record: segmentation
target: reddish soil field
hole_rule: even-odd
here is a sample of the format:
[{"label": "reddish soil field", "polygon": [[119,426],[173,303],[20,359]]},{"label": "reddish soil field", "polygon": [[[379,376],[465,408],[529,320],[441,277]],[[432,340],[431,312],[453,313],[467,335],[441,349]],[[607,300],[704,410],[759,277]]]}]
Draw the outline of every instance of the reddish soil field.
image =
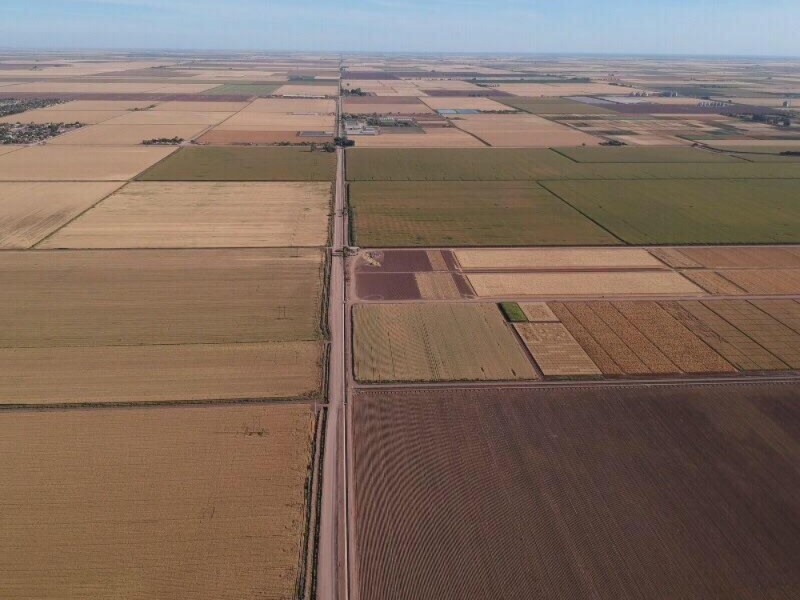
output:
[{"label": "reddish soil field", "polygon": [[363,300],[418,300],[422,298],[413,273],[359,273],[356,279],[356,295]]},{"label": "reddish soil field", "polygon": [[361,600],[454,600],[485,598],[582,598],[671,600],[682,598],[790,599],[800,597],[800,579],[796,560],[800,552],[800,473],[796,466],[800,432],[800,386],[794,383],[651,387],[576,387],[530,390],[458,390],[357,393],[353,411],[357,579]]}]

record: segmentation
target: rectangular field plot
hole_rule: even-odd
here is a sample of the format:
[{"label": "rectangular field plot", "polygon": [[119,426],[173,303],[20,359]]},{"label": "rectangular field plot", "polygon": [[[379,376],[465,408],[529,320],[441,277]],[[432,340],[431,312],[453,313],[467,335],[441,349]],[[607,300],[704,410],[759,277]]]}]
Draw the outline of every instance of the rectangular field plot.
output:
[{"label": "rectangular field plot", "polygon": [[116,147],[112,148],[92,147],[68,147],[51,145],[27,147],[21,150],[0,156],[0,181],[127,181],[148,167],[165,158],[176,149],[169,147]]},{"label": "rectangular field plot", "polygon": [[534,182],[499,182],[477,183],[445,182],[426,183],[416,182],[357,182],[350,185],[350,202],[353,212],[353,228],[357,244],[369,247],[396,246],[586,245],[612,245],[620,242]]},{"label": "rectangular field plot", "polygon": [[216,127],[215,131],[297,131],[301,130],[316,131],[333,131],[335,127],[335,116],[331,114],[300,114],[261,112],[245,110],[237,114]]},{"label": "rectangular field plot", "polygon": [[658,268],[663,267],[662,263],[645,250],[628,248],[598,248],[586,249],[565,248],[561,249],[529,249],[507,250],[503,249],[475,250],[456,250],[455,255],[463,270],[478,270],[527,269],[536,270],[559,269],[581,269]]},{"label": "rectangular field plot", "polygon": [[773,269],[763,268],[759,269],[725,270],[720,272],[722,276],[736,286],[752,294],[775,295],[793,295],[800,294],[800,269]]},{"label": "rectangular field plot", "polygon": [[[668,249],[672,254],[667,257],[667,263],[674,267],[680,268],[696,266],[700,266],[711,269],[752,268],[800,268],[800,247],[710,247],[706,248],[692,248]],[[683,259],[688,260],[690,264],[686,265]]]},{"label": "rectangular field plot", "polygon": [[794,559],[800,551],[799,475],[796,465],[800,411],[798,383],[706,386],[560,388],[556,389],[359,392],[353,405],[355,540],[359,596],[363,600],[515,598],[582,598],[672,600],[679,598],[789,599],[800,594]]},{"label": "rectangular field plot", "polygon": [[594,105],[564,98],[550,97],[519,97],[511,96],[497,99],[502,103],[512,108],[538,115],[566,115],[570,114],[583,115],[589,115],[600,114],[607,115],[614,114],[614,111],[609,110],[597,105]]},{"label": "rectangular field plot", "polygon": [[800,243],[800,203],[796,202],[800,187],[800,180],[742,180],[723,181],[682,180],[660,181],[581,181],[547,182],[545,186],[574,207],[625,241],[632,244]]},{"label": "rectangular field plot", "polygon": [[162,111],[157,108],[153,110],[129,112],[108,122],[109,125],[201,125],[210,126],[218,124],[234,114],[233,112],[223,112],[215,111],[211,112],[193,111]]},{"label": "rectangular field plot", "polygon": [[606,376],[690,373],[731,373],[736,370],[716,351],[694,333],[690,323],[677,319],[656,302],[570,302],[566,303],[551,303],[550,307]]},{"label": "rectangular field plot", "polygon": [[[208,147],[206,148],[184,148],[141,175],[139,179],[146,181],[332,181],[335,176],[336,154],[319,151],[314,153],[305,148],[234,148]],[[0,159],[0,178],[2,175],[2,163]]]},{"label": "rectangular field plot", "polygon": [[597,147],[557,148],[558,152],[580,163],[666,163],[677,162],[681,163],[718,162],[736,163],[741,161],[736,158],[720,152],[714,152],[687,147],[632,147]]},{"label": "rectangular field plot", "polygon": [[22,249],[30,247],[120,187],[120,183],[87,182],[83,183],[61,182],[1,182],[0,187],[0,249]]},{"label": "rectangular field plot", "polygon": [[703,290],[677,273],[673,272],[622,272],[543,273],[470,273],[467,278],[479,297],[532,297],[640,295],[644,296],[673,295],[703,295]]},{"label": "rectangular field plot", "polygon": [[5,458],[0,467],[6,511],[0,525],[1,598],[19,598],[93,600],[104,597],[220,600],[224,598],[250,598],[256,592],[264,598],[296,598],[304,548],[307,507],[305,487],[311,462],[314,415],[308,405],[272,406],[186,407],[52,411],[16,411],[0,414],[0,451]]},{"label": "rectangular field plot", "polygon": [[234,96],[253,97],[265,97],[269,96],[282,85],[280,84],[242,84],[231,83],[218,86],[204,92],[204,95]]},{"label": "rectangular field plot", "polygon": [[477,148],[485,147],[484,143],[471,135],[459,129],[452,127],[443,127],[441,128],[428,128],[421,132],[408,134],[404,133],[385,133],[374,136],[361,136],[356,138],[357,147],[364,148]]},{"label": "rectangular field plot", "polygon": [[35,110],[8,116],[0,118],[0,123],[23,123],[27,124],[72,123],[81,123],[85,125],[95,124],[105,122],[125,114],[125,111],[120,110],[114,111],[107,111],[57,110],[47,109]]},{"label": "rectangular field plot", "polygon": [[320,295],[322,290],[322,253],[312,249],[228,250],[160,250],[0,252],[0,348],[164,344],[183,344],[313,340],[319,338]]},{"label": "rectangular field plot", "polygon": [[502,317],[496,305],[490,304],[371,304],[354,306],[353,312],[355,377],[362,382],[516,380],[537,378],[519,343]]},{"label": "rectangular field plot", "polygon": [[83,128],[64,134],[53,139],[50,143],[54,145],[91,146],[97,145],[116,146],[141,146],[145,141],[157,139],[168,139],[179,138],[185,140],[192,140],[208,128],[204,125],[122,125],[102,124]]},{"label": "rectangular field plot", "polygon": [[319,393],[321,380],[321,349],[319,342],[275,342],[248,344],[156,345],[42,348],[0,348],[0,363],[4,364],[0,377],[0,403],[13,405],[137,403],[250,400],[255,399],[308,397]]},{"label": "rectangular field plot", "polygon": [[598,145],[601,139],[534,115],[522,114],[481,114],[479,115],[464,115],[454,122],[459,128],[474,135],[494,147],[541,148],[560,146]]},{"label": "rectangular field plot", "polygon": [[602,373],[565,327],[560,323],[519,323],[514,326],[543,373],[547,377],[593,377],[598,376]]},{"label": "rectangular field plot", "polygon": [[329,183],[277,183],[191,182],[168,183],[154,182],[133,182],[49,238],[41,248],[149,248],[322,246],[327,241],[331,188]]}]

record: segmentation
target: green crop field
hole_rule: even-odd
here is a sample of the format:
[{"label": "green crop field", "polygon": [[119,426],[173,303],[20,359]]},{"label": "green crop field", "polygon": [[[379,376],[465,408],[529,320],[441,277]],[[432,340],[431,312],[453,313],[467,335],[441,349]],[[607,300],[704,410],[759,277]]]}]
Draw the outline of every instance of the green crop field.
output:
[{"label": "green crop field", "polygon": [[682,146],[652,147],[640,147],[626,146],[624,147],[585,147],[563,148],[556,149],[559,153],[580,163],[592,163],[596,164],[609,163],[738,163],[741,159],[723,153]]},{"label": "green crop field", "polygon": [[618,240],[539,185],[532,182],[357,182],[350,185],[350,203],[353,213],[352,226],[356,243],[365,247],[422,246],[512,246],[603,245],[620,244]]},{"label": "green crop field", "polygon": [[578,163],[550,149],[511,149],[489,148],[459,149],[356,149],[348,150],[348,180],[353,181],[527,181],[568,179],[573,180],[656,179],[800,179],[800,162],[755,163],[734,159],[729,163],[710,162],[610,163]]},{"label": "green crop field", "polygon": [[561,115],[565,114],[588,115],[608,115],[616,113],[601,106],[584,103],[564,98],[550,97],[541,98],[531,97],[496,97],[494,99],[506,105],[532,114],[543,115]]},{"label": "green crop field", "polygon": [[223,147],[200,147],[198,148],[183,148],[143,173],[138,179],[145,181],[332,181],[335,175],[336,154],[319,151],[313,152],[306,148],[270,147],[237,148]]},{"label": "green crop field", "polygon": [[580,211],[629,244],[690,244],[799,243],[800,237],[800,180],[742,180],[721,181],[691,180],[641,181],[553,181],[542,184]]},{"label": "green crop field", "polygon": [[203,95],[238,95],[252,97],[266,97],[272,95],[284,83],[280,82],[275,84],[241,84],[237,83],[233,84],[230,83],[219,86],[203,93]]}]

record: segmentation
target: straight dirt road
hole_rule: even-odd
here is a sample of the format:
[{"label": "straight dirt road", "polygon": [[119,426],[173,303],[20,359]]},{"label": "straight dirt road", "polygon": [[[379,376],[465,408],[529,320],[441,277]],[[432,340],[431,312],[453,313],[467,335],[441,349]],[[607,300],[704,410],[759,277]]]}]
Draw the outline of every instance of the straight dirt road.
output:
[{"label": "straight dirt road", "polygon": [[344,150],[337,148],[337,172],[334,196],[334,210],[329,289],[328,322],[331,341],[330,346],[328,380],[328,407],[323,462],[319,548],[317,568],[317,597],[321,600],[348,600],[349,594],[347,577],[348,565],[346,506],[346,422],[345,319],[346,302],[345,295],[345,259],[346,233],[344,220],[345,194]]}]

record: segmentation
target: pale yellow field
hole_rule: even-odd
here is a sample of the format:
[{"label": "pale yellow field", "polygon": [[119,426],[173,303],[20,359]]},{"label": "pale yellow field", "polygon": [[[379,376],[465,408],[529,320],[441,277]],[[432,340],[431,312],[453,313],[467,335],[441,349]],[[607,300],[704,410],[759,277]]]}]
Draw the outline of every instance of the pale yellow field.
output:
[{"label": "pale yellow field", "polygon": [[1,598],[96,600],[100,598],[179,600],[211,600],[250,598],[293,598],[301,566],[307,506],[305,488],[312,457],[314,414],[308,405],[275,406],[176,407],[50,411],[14,411],[0,419],[0,479],[3,483],[4,516],[0,521]]},{"label": "pale yellow field", "polygon": [[548,377],[601,377],[601,372],[596,365],[562,323],[551,323],[518,323],[514,326],[544,375]]},{"label": "pale yellow field", "polygon": [[50,145],[30,147],[0,157],[0,181],[126,181],[175,151],[175,147],[69,147],[49,144]]},{"label": "pale yellow field", "polygon": [[124,93],[154,93],[165,85],[161,82],[133,83],[74,82],[45,82],[33,82],[21,84],[8,89],[14,92],[49,93],[90,93],[101,94]]},{"label": "pale yellow field", "polygon": [[353,310],[355,374],[358,380],[367,382],[414,381],[503,380],[536,379],[535,373],[513,333],[494,304],[421,303],[417,304],[367,304],[355,306]]},{"label": "pale yellow field", "polygon": [[131,109],[144,109],[158,104],[158,101],[139,100],[141,101],[127,100],[75,100],[64,103],[51,106],[46,109],[50,111],[127,111]]},{"label": "pale yellow field", "polygon": [[346,104],[344,112],[350,114],[379,114],[383,115],[426,114],[432,114],[435,112],[426,105],[418,103],[410,104],[389,104],[375,103],[373,104],[359,103],[357,104]]},{"label": "pale yellow field", "polygon": [[558,322],[560,321],[545,302],[530,302],[528,303],[518,303],[529,322],[535,323],[538,322]]},{"label": "pale yellow field", "polygon": [[267,98],[265,99],[256,99],[246,108],[245,112],[276,113],[319,114],[335,114],[336,110],[336,101],[328,99],[277,98]]},{"label": "pale yellow field", "polygon": [[279,96],[338,96],[338,86],[333,85],[329,86],[315,85],[285,85],[275,90],[274,95]]},{"label": "pale yellow field", "polygon": [[0,251],[0,348],[219,343],[319,340],[323,259],[320,249],[289,249],[140,250],[96,251]]},{"label": "pale yellow field", "polygon": [[105,122],[125,114],[123,110],[112,111],[90,110],[59,110],[41,109],[39,110],[29,111],[0,118],[0,123],[33,123],[37,124],[58,123],[73,123],[77,122],[85,124],[93,124]]},{"label": "pale yellow field", "polygon": [[452,275],[448,272],[419,272],[415,274],[415,280],[420,293],[421,298],[427,300],[449,300],[460,299],[461,295],[455,282]]},{"label": "pale yellow field", "polygon": [[57,404],[173,402],[301,397],[319,393],[321,378],[321,344],[315,341],[232,344],[204,344],[32,348],[0,348],[0,404]]},{"label": "pale yellow field", "polygon": [[246,102],[216,102],[212,101],[208,102],[204,101],[166,101],[168,102],[158,103],[157,108],[159,112],[167,111],[190,112],[223,112],[234,113],[245,108],[250,103]]},{"label": "pale yellow field", "polygon": [[330,183],[283,182],[253,183],[226,182],[133,182],[86,213],[46,241],[41,248],[153,248],[322,246],[327,241],[331,190]]},{"label": "pale yellow field", "polygon": [[451,120],[457,127],[477,136],[494,147],[546,147],[596,145],[602,141],[595,137],[534,115],[522,114],[480,114],[476,115],[461,115]]},{"label": "pale yellow field", "polygon": [[209,126],[203,125],[123,125],[101,124],[82,128],[67,133],[52,139],[49,143],[56,145],[68,145],[91,146],[99,145],[110,146],[140,146],[143,141],[161,138],[172,138],[177,137],[187,140],[193,139],[207,130]]},{"label": "pale yellow field", "polygon": [[486,97],[432,97],[428,96],[422,100],[427,106],[434,110],[445,109],[457,109],[489,111],[510,111],[514,109]]},{"label": "pale yellow field", "polygon": [[23,146],[13,145],[0,145],[0,155],[2,155],[10,153],[19,150],[23,148]]},{"label": "pale yellow field", "polygon": [[631,88],[626,88],[603,83],[585,83],[579,84],[571,83],[546,84],[542,83],[515,83],[511,84],[498,84],[493,88],[516,96],[531,97],[550,97],[584,95],[610,95],[629,94],[638,90]]},{"label": "pale yellow field", "polygon": [[655,295],[704,295],[703,290],[675,272],[589,272],[587,273],[520,273],[492,274],[476,273],[468,275],[468,279],[478,296],[499,298],[515,296],[526,297],[594,296]]},{"label": "pale yellow field", "polygon": [[557,269],[645,268],[664,268],[662,263],[645,250],[632,248],[594,248],[590,249],[572,248],[554,249],[542,248],[508,250],[500,249],[455,250],[454,253],[461,267],[466,270],[511,269],[530,269],[534,270]]},{"label": "pale yellow field", "polygon": [[128,112],[112,120],[108,124],[115,125],[216,125],[234,114],[233,112],[197,112],[155,110]]},{"label": "pale yellow field", "polygon": [[745,291],[727,279],[721,274],[715,271],[693,270],[687,270],[682,274],[687,278],[698,285],[703,288],[711,294],[720,295],[743,295]]},{"label": "pale yellow field", "polygon": [[335,116],[325,114],[299,114],[256,112],[242,111],[215,128],[222,131],[228,130],[235,131],[294,131],[298,130],[327,131],[333,131],[335,127]]},{"label": "pale yellow field", "polygon": [[[408,86],[414,86],[422,90],[436,90],[459,91],[469,92],[470,91],[479,91],[482,89],[470,82],[456,79],[450,80],[445,79],[441,80],[433,79],[406,79],[398,83]],[[395,83],[389,82],[393,85]]]},{"label": "pale yellow field", "polygon": [[62,182],[1,182],[0,187],[0,248],[5,249],[17,248],[22,249],[30,247],[120,187],[121,183],[110,183],[90,182],[84,183]]},{"label": "pale yellow field", "polygon": [[409,134],[384,134],[376,136],[350,136],[355,141],[357,147],[372,148],[457,148],[486,147],[478,139],[456,128],[431,128],[425,130],[425,133]]}]

